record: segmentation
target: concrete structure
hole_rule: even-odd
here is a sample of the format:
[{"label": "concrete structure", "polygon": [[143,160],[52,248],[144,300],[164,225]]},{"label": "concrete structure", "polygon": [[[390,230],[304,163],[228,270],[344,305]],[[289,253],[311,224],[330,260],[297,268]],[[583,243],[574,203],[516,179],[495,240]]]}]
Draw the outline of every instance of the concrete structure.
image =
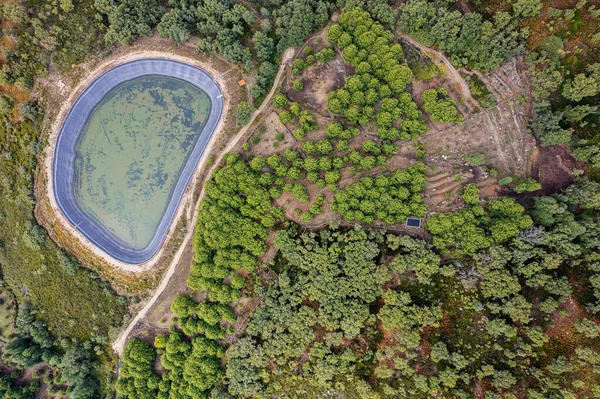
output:
[{"label": "concrete structure", "polygon": [[420,218],[412,217],[408,217],[406,220],[406,226],[412,228],[420,228],[422,222]]}]

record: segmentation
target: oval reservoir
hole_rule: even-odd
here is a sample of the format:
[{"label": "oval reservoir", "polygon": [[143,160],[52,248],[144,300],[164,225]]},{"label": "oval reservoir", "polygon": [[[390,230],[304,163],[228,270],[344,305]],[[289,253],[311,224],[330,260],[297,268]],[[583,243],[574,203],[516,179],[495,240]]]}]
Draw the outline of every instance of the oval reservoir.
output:
[{"label": "oval reservoir", "polygon": [[96,245],[113,257],[126,263],[137,264],[146,262],[157,253],[168,231],[192,175],[221,115],[224,100],[219,87],[204,71],[186,64],[168,60],[145,59],[125,64],[110,70],[93,82],[81,95],[71,109],[60,130],[56,148],[53,169],[55,197],[60,209],[74,227]]}]

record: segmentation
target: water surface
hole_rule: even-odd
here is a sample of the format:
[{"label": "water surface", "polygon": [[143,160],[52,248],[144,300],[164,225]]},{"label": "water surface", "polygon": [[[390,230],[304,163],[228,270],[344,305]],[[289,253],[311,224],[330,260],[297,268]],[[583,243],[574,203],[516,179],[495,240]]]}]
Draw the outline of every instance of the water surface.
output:
[{"label": "water surface", "polygon": [[81,209],[121,241],[135,249],[145,248],[150,242],[165,210],[180,172],[196,142],[208,117],[211,105],[208,96],[196,86],[179,79],[162,76],[143,76],[121,84],[108,93],[104,99],[95,107],[77,141],[73,184],[75,200]]}]

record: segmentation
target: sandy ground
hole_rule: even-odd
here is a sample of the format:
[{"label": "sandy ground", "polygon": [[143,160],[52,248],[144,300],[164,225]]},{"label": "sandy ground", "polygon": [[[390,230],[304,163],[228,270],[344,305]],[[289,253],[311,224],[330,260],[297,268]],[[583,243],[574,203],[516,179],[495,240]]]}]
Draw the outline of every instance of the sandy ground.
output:
[{"label": "sandy ground", "polygon": [[[193,209],[192,196],[195,185],[199,183],[198,176],[200,171],[206,163],[208,156],[212,151],[214,144],[219,136],[223,134],[224,117],[230,107],[230,97],[226,85],[221,84],[220,73],[209,65],[198,60],[173,54],[156,51],[141,50],[132,52],[115,58],[106,59],[94,70],[82,79],[63,103],[58,114],[51,126],[46,148],[42,173],[47,183],[44,195],[48,198],[52,209],[58,222],[67,229],[72,237],[82,243],[95,255],[101,258],[109,265],[128,272],[143,272],[155,266],[163,254],[168,240],[173,235],[175,226],[185,212]],[[175,60],[201,68],[211,75],[220,86],[225,98],[225,103],[221,119],[211,139],[198,164],[190,185],[181,201],[168,233],[158,253],[150,260],[144,264],[132,265],[117,260],[97,247],[72,226],[59,209],[53,193],[52,165],[55,147],[59,131],[66,116],[72,105],[89,84],[106,71],[118,65],[143,58],[158,58]],[[56,83],[60,89],[64,87],[60,81]]]},{"label": "sandy ground", "polygon": [[[193,237],[194,229],[189,229],[182,244],[176,254],[168,269],[164,275],[162,281],[152,297],[121,333],[113,345],[114,350],[121,355],[130,334],[136,326],[146,315],[150,309],[152,309],[156,302],[161,296],[169,284],[171,278],[174,274],[179,260],[185,252],[186,247]],[[253,125],[258,116],[270,105],[271,99],[277,88],[287,65],[293,57],[294,53],[294,49],[289,49],[283,54],[281,65],[274,81],[273,87],[260,106],[252,115],[249,122],[238,132],[235,139],[230,141],[217,158],[211,170],[215,168],[220,162],[223,156],[246,139],[246,133]],[[194,207],[193,221],[190,226],[195,226],[196,224],[199,206],[201,201],[205,194],[203,189]]]}]

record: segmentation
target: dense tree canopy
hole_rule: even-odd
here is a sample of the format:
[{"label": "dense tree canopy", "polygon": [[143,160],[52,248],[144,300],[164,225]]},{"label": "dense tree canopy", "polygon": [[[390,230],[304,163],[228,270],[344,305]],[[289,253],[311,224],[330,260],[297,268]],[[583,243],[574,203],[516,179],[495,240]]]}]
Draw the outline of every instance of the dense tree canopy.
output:
[{"label": "dense tree canopy", "polygon": [[249,48],[245,46],[241,43],[241,38],[248,32],[250,27],[254,22],[254,15],[251,10],[243,5],[234,3],[232,0],[211,0],[202,2],[197,8],[197,28],[198,32],[201,36],[198,46],[200,51],[217,51],[234,63],[247,64],[251,63],[251,54]]},{"label": "dense tree canopy", "polygon": [[277,46],[278,51],[281,52],[290,47],[295,47],[301,44],[311,31],[325,24],[329,17],[329,13],[332,8],[332,3],[324,0],[297,0],[293,1],[279,1],[273,2],[282,5],[273,11],[273,16],[275,19],[275,32],[279,38]]},{"label": "dense tree canopy", "polygon": [[153,28],[157,25],[164,10],[158,6],[157,2],[153,0],[149,1],[137,0],[95,0],[95,6],[99,12],[107,15],[109,26],[105,38],[106,42],[113,43],[117,42],[127,45],[140,36],[151,36]]},{"label": "dense tree canopy", "polygon": [[[233,396],[262,397],[268,393],[291,396],[307,390],[316,394],[343,390],[346,394],[377,398],[411,396],[424,398],[442,394],[451,397],[470,397],[476,386],[484,383],[487,397],[511,397],[512,392],[525,390],[532,399],[579,393],[593,395],[600,387],[597,374],[591,372],[600,359],[591,346],[600,333],[600,327],[588,317],[581,318],[572,327],[573,347],[560,346],[560,338],[545,334],[560,302],[573,294],[568,276],[574,269],[572,265],[589,269],[595,277],[598,244],[592,232],[598,229],[599,194],[597,184],[581,180],[564,194],[536,199],[533,216],[539,225],[533,226],[521,207],[512,200],[503,198],[490,202],[485,209],[480,207],[475,186],[467,186],[464,194],[474,216],[486,221],[480,232],[457,228],[453,238],[467,244],[475,234],[492,241],[494,245],[457,251],[443,261],[433,248],[421,241],[406,236],[363,231],[359,228],[347,231],[335,229],[299,234],[295,228],[278,233],[275,243],[281,254],[278,277],[261,288],[263,303],[252,317],[245,335],[229,348],[226,354],[226,373],[229,391]],[[586,291],[600,292],[593,276],[582,279]],[[466,210],[446,216],[467,218]],[[584,210],[584,215],[573,215],[568,208]],[[600,308],[588,302],[589,312],[596,313]],[[507,224],[515,224],[515,232]]]},{"label": "dense tree canopy", "polygon": [[513,199],[504,196],[491,201],[483,208],[474,197],[479,197],[476,187],[470,186],[474,190],[466,189],[463,195],[469,207],[451,214],[439,213],[433,215],[426,221],[426,227],[433,235],[433,245],[443,253],[449,252],[455,255],[464,254],[472,254],[480,250],[488,248],[493,244],[505,242],[519,235],[520,230],[531,226],[532,222],[531,218],[524,213],[525,209]]},{"label": "dense tree canopy", "polygon": [[210,181],[205,184],[206,196],[201,203],[194,241],[195,251],[194,263],[187,284],[192,288],[208,291],[211,299],[217,302],[227,303],[240,297],[239,288],[223,284],[223,280],[233,272],[239,269],[250,271],[257,267],[257,257],[265,252],[265,241],[268,234],[265,227],[271,226],[280,215],[280,210],[272,206],[269,191],[261,184],[255,172],[235,154],[230,154],[227,158],[227,165],[215,171]]},{"label": "dense tree canopy", "polygon": [[117,385],[117,391],[121,397],[128,398],[151,399],[156,398],[159,381],[159,377],[154,374],[154,364],[156,353],[153,347],[142,341],[136,338],[132,338],[127,344],[124,350],[122,358],[123,364],[120,372],[121,376]]},{"label": "dense tree canopy", "polygon": [[398,25],[402,30],[429,46],[435,46],[450,53],[453,64],[488,71],[498,67],[507,59],[524,51],[524,44],[523,40],[527,35],[527,30],[518,28],[519,23],[526,17],[536,15],[541,8],[539,0],[526,0],[518,1],[513,4],[513,14],[503,11],[495,13],[488,21],[480,14],[475,12],[463,14],[459,11],[450,8],[451,2],[443,0],[410,0],[403,6]]},{"label": "dense tree canopy", "polygon": [[412,71],[403,61],[402,49],[399,44],[393,44],[393,34],[378,23],[374,22],[368,12],[357,8],[340,14],[339,24],[332,25],[328,30],[328,39],[336,43],[340,48],[345,61],[355,67],[356,74],[348,77],[343,88],[329,93],[327,106],[330,112],[343,115],[352,124],[366,125],[373,123],[377,125],[379,137],[390,141],[415,138],[427,130],[427,126],[420,119],[421,113],[409,94],[405,92],[412,78]]},{"label": "dense tree canopy", "polygon": [[340,213],[347,220],[371,224],[376,220],[381,220],[390,225],[402,223],[411,215],[421,217],[425,216],[427,209],[423,202],[422,192],[426,179],[424,174],[426,166],[418,161],[406,170],[394,170],[388,176],[380,175],[375,178],[367,177],[363,178],[358,182],[344,188],[336,193],[331,205],[331,209]]},{"label": "dense tree canopy", "polygon": [[[334,381],[345,382],[345,376],[358,365],[359,360],[352,345],[333,351],[332,345],[341,347],[343,340],[360,341],[359,335],[366,325],[373,325],[374,321],[369,313],[369,303],[374,301],[381,293],[381,284],[388,277],[377,269],[378,246],[365,231],[358,229],[347,233],[325,231],[298,236],[294,230],[278,232],[275,244],[289,264],[277,279],[261,290],[264,300],[263,304],[254,315],[247,329],[247,336],[228,349],[226,356],[230,393],[235,396],[261,397],[267,393],[290,393],[304,384],[317,392],[323,392],[332,387]],[[278,380],[273,381],[264,372],[271,363]],[[325,341],[318,343],[314,342],[319,327]],[[306,360],[301,359],[308,348],[309,352]],[[298,363],[302,367],[296,372]]]}]

